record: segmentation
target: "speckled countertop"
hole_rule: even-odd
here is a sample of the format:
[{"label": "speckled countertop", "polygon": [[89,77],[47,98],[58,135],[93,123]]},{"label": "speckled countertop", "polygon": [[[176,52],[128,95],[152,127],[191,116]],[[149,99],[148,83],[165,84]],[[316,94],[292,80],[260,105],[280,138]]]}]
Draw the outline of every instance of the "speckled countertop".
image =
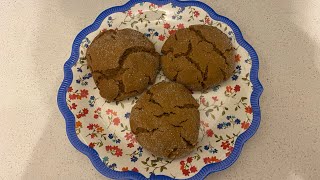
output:
[{"label": "speckled countertop", "polygon": [[[111,6],[124,4],[126,0],[73,0],[65,1],[61,0],[49,1],[27,0],[22,1],[2,0],[0,7],[0,60],[1,64],[0,79],[1,88],[0,95],[0,155],[1,159],[0,168],[0,179],[105,179],[94,168],[86,157],[73,148],[66,137],[64,120],[59,111],[56,104],[56,93],[63,77],[62,65],[69,56],[72,42],[78,32],[92,22],[101,11]],[[320,101],[320,0],[272,0],[268,1],[254,0],[202,0],[215,9],[218,13],[228,17],[236,22],[242,31],[246,40],[254,46],[260,58],[260,78],[265,89],[261,99],[262,119],[260,128],[255,136],[247,142],[239,159],[234,165],[225,171],[213,174],[207,178],[216,180],[228,179],[316,180],[320,179],[320,113],[319,109]]]}]

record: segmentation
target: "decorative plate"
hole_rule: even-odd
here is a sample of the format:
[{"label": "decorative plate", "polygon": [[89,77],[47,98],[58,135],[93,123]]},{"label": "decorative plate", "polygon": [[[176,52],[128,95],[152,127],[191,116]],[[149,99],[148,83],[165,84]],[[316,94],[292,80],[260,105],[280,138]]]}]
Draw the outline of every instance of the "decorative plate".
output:
[{"label": "decorative plate", "polygon": [[[228,19],[217,14],[208,6],[204,3],[193,1],[161,0],[131,0],[125,5],[108,9],[100,14],[94,23],[80,32],[73,43],[71,56],[64,66],[65,77],[58,93],[58,105],[66,121],[68,138],[75,148],[87,155],[97,170],[109,178],[132,179],[158,178],[165,179],[175,178],[179,179],[186,178],[202,179],[211,173],[226,169],[236,161],[244,144],[257,130],[260,120],[259,98],[263,89],[258,79],[258,68],[259,64],[257,55],[253,48],[244,40],[237,25]],[[145,34],[155,45],[158,53],[168,37],[177,30],[194,24],[203,24],[217,27],[225,33],[231,39],[236,52],[234,59],[237,64],[232,77],[226,82],[215,87],[204,93],[195,92],[194,96],[200,104],[201,123],[198,146],[190,155],[182,159],[166,160],[154,156],[140,146],[131,132],[129,124],[130,112],[138,97],[133,98],[117,103],[107,103],[99,94],[87,65],[85,56],[87,47],[98,33],[106,29],[115,29],[132,28]],[[157,82],[167,79],[160,73],[157,78]]]}]

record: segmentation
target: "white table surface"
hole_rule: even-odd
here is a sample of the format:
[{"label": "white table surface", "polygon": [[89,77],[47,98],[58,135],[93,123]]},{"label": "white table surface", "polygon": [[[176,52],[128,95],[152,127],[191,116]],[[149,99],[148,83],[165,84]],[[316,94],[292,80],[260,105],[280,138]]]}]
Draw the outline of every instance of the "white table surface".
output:
[{"label": "white table surface", "polygon": [[[66,136],[64,120],[56,105],[56,93],[63,77],[63,64],[70,55],[71,45],[77,33],[92,22],[100,12],[109,7],[124,4],[126,0],[52,0],[1,0],[0,7],[0,86],[0,179],[105,179],[94,168],[86,157],[72,147]],[[216,180],[230,179],[315,180],[320,179],[320,72],[320,0],[271,0],[267,1],[257,0],[203,0],[219,13],[228,17],[236,22],[243,32],[245,39],[253,45],[260,57],[260,78],[265,88],[261,101],[262,119],[260,128],[255,136],[247,142],[239,159],[234,165],[225,171],[213,174],[207,178]]]}]

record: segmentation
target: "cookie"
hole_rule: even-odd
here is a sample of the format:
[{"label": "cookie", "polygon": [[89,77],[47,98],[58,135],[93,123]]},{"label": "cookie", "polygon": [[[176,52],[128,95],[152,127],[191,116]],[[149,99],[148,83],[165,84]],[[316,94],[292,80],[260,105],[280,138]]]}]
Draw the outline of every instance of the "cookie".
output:
[{"label": "cookie", "polygon": [[221,31],[217,27],[202,25],[193,25],[188,28],[179,30],[173,35],[171,35],[165,43],[162,49],[163,56],[161,58],[161,64],[164,74],[172,81],[180,83],[184,85],[191,90],[205,90],[230,78],[233,73],[234,67],[235,66],[234,55],[235,51],[229,38]]},{"label": "cookie", "polygon": [[101,32],[92,42],[87,51],[86,56],[88,64],[92,72],[93,78],[97,86],[100,91],[100,95],[109,102],[116,101],[120,101],[139,94],[146,90],[148,86],[154,83],[159,69],[160,59],[160,55],[155,50],[153,43],[146,38],[142,33],[131,29],[124,29],[122,30],[109,30]]},{"label": "cookie", "polygon": [[182,157],[193,151],[196,146],[199,134],[200,118],[200,114],[198,109],[199,105],[192,95],[190,91],[181,84],[170,82],[162,82],[153,86],[141,96],[131,111],[130,120],[131,131],[136,135],[137,140],[140,144],[142,146],[158,157],[170,158],[170,159]]}]

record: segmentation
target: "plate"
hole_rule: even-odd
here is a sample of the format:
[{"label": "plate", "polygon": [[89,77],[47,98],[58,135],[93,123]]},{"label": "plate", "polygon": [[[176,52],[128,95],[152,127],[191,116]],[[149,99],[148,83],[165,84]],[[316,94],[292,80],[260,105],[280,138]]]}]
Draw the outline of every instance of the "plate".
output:
[{"label": "plate", "polygon": [[[95,168],[106,177],[124,179],[167,178],[175,178],[180,179],[187,178],[202,179],[211,173],[226,169],[236,161],[244,144],[258,129],[260,118],[259,98],[263,89],[258,79],[258,57],[255,51],[243,38],[238,26],[228,19],[215,13],[210,7],[203,3],[194,1],[160,0],[131,0],[125,5],[108,9],[100,14],[94,23],[80,32],[73,43],[71,56],[64,65],[65,76],[58,94],[58,105],[66,121],[67,133],[69,139],[76,149],[88,156]],[[229,37],[236,51],[234,58],[236,65],[233,76],[227,81],[203,93],[194,92],[193,96],[199,101],[201,122],[198,147],[188,156],[180,159],[170,160],[155,157],[139,145],[130,130],[129,122],[131,109],[139,97],[134,97],[118,103],[107,103],[101,96],[92,78],[92,74],[87,66],[85,56],[87,48],[98,33],[107,29],[117,29],[130,28],[140,31],[154,43],[157,51],[160,52],[162,46],[168,37],[179,29],[185,28],[194,24],[203,24],[217,27]],[[167,80],[161,72],[157,78],[157,82]]]}]

